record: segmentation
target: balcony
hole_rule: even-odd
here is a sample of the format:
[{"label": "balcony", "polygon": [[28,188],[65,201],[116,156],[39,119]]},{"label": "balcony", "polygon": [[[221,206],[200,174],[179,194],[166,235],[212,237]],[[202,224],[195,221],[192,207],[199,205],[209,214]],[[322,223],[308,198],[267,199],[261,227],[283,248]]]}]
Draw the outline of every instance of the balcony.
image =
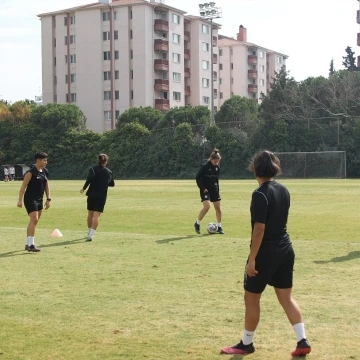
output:
[{"label": "balcony", "polygon": [[251,64],[256,64],[258,63],[258,59],[256,55],[248,55],[248,63]]},{"label": "balcony", "polygon": [[213,45],[215,48],[218,44],[218,37],[214,36],[213,37]]},{"label": "balcony", "polygon": [[169,25],[168,21],[160,19],[156,19],[154,25],[154,31],[168,32],[169,30]]},{"label": "balcony", "polygon": [[213,74],[213,81],[217,81],[218,77],[218,75],[216,71],[214,71]]},{"label": "balcony", "polygon": [[184,77],[186,78],[190,78],[190,68],[185,68],[184,71]]},{"label": "balcony", "polygon": [[169,110],[170,106],[169,104],[169,100],[167,99],[155,99],[155,107],[156,109],[161,111],[165,111]]},{"label": "balcony", "polygon": [[258,71],[254,69],[250,69],[249,71],[248,69],[248,78],[251,79],[256,79],[258,76]]},{"label": "balcony", "polygon": [[357,36],[357,45],[360,46],[360,33],[358,33]]},{"label": "balcony", "polygon": [[184,59],[186,60],[190,60],[190,50],[188,49],[184,49]]},{"label": "balcony", "polygon": [[169,71],[169,64],[168,60],[156,59],[155,58],[154,65],[154,70],[157,71]]},{"label": "balcony", "polygon": [[185,41],[189,42],[190,40],[190,32],[188,31],[184,31],[184,41]]},{"label": "balcony", "polygon": [[218,111],[218,107],[216,106],[214,106],[214,111],[217,112]]},{"label": "balcony", "polygon": [[190,96],[191,95],[191,91],[190,86],[186,86],[185,89],[185,96]]},{"label": "balcony", "polygon": [[168,42],[167,40],[159,39],[155,39],[154,45],[154,49],[155,51],[168,52],[169,48]]},{"label": "balcony", "polygon": [[169,80],[159,79],[155,79],[155,83],[154,88],[155,90],[164,91],[168,91],[169,89]]},{"label": "balcony", "polygon": [[214,91],[214,99],[217,99],[218,95],[218,93],[216,89]]},{"label": "balcony", "polygon": [[217,64],[218,62],[218,55],[217,54],[213,54],[213,64]]},{"label": "balcony", "polygon": [[360,24],[360,12],[358,9],[357,14],[357,23]]},{"label": "balcony", "polygon": [[248,87],[248,92],[251,93],[257,93],[258,91],[258,85],[254,84],[249,84]]}]

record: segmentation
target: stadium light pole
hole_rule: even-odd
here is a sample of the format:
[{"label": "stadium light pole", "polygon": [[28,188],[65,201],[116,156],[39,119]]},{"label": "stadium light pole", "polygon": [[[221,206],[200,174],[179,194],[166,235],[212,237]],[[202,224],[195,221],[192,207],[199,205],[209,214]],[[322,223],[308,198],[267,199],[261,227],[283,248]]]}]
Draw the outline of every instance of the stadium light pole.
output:
[{"label": "stadium light pole", "polygon": [[211,126],[215,125],[215,121],[214,100],[214,86],[213,55],[213,20],[222,17],[222,13],[221,8],[217,7],[216,6],[215,2],[205,3],[199,4],[200,18],[210,22],[210,27],[211,45],[210,43],[211,49],[211,74],[210,78],[211,84]]}]

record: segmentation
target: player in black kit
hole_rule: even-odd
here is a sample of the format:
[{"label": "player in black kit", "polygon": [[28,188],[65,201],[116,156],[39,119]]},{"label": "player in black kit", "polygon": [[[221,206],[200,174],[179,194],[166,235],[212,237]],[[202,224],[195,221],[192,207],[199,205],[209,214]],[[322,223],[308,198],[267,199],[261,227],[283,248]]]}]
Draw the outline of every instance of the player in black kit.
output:
[{"label": "player in black kit", "polygon": [[87,241],[92,241],[95,233],[98,226],[101,213],[103,213],[105,204],[106,203],[108,187],[114,187],[115,185],[113,175],[110,169],[106,167],[108,161],[108,157],[105,153],[98,156],[98,165],[90,168],[87,179],[83,187],[80,191],[81,194],[90,186],[86,194],[88,197],[87,202],[88,218],[87,216],[88,232]]},{"label": "player in black kit", "polygon": [[35,246],[34,239],[36,227],[42,213],[43,207],[43,196],[45,191],[46,195],[45,210],[49,209],[51,200],[50,195],[50,191],[48,177],[48,173],[46,169],[47,161],[47,154],[43,152],[39,152],[35,154],[35,165],[25,174],[24,179],[19,192],[19,197],[17,206],[22,208],[24,199],[24,204],[30,219],[27,229],[27,239],[25,247],[25,250],[32,252],[38,252],[41,250]]},{"label": "player in black kit", "polygon": [[250,251],[244,275],[245,305],[245,327],[241,341],[235,346],[223,348],[221,352],[227,354],[235,354],[246,355],[254,352],[253,338],[260,319],[260,301],[261,295],[267,285],[273,286],[279,302],[283,308],[295,332],[297,340],[296,349],[292,352],[292,356],[304,356],[311,352],[311,346],[306,338],[303,320],[300,308],[292,297],[293,273],[295,254],[287,230],[287,223],[290,204],[290,194],[286,187],[274,180],[275,176],[281,173],[280,161],[272,152],[263,151],[256,155],[250,167],[254,173],[259,185],[252,195],[251,208],[250,207],[252,232]]},{"label": "player in black kit", "polygon": [[220,167],[219,165],[221,158],[220,154],[218,149],[214,149],[207,162],[202,166],[197,174],[196,179],[196,183],[200,190],[200,197],[203,204],[203,207],[199,214],[198,218],[194,225],[195,231],[196,233],[200,234],[200,223],[209,210],[211,201],[213,204],[215,209],[217,222],[217,232],[220,234],[224,234],[221,223],[222,219],[221,207],[220,206],[221,201],[219,183]]}]

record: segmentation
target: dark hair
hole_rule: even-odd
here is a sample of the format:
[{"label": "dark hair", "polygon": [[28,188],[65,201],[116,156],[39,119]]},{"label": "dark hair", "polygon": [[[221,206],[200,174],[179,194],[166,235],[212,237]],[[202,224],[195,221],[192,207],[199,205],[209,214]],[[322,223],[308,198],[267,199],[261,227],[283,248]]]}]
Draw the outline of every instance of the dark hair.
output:
[{"label": "dark hair", "polygon": [[48,155],[44,152],[37,152],[34,156],[34,158],[35,160],[40,159],[44,159],[48,157]]},{"label": "dark hair", "polygon": [[210,156],[209,160],[221,160],[221,157],[218,149],[215,148],[212,152]]},{"label": "dark hair", "polygon": [[249,167],[250,171],[254,172],[255,176],[261,178],[271,178],[281,174],[280,160],[273,152],[265,150],[260,152],[256,154]]},{"label": "dark hair", "polygon": [[108,160],[108,155],[107,155],[103,153],[104,154],[99,154],[98,157],[98,164],[104,166],[106,162],[107,164]]}]

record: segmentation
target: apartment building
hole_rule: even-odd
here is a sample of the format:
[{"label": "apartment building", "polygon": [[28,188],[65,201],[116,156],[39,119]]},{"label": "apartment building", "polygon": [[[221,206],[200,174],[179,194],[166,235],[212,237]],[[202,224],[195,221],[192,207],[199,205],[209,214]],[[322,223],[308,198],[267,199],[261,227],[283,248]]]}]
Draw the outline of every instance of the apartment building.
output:
[{"label": "apartment building", "polygon": [[[87,127],[98,132],[114,129],[116,120],[121,113],[131,107],[152,106],[162,111],[187,104],[202,104],[210,106],[210,61],[217,62],[217,47],[212,60],[210,54],[210,23],[198,17],[186,16],[184,11],[166,5],[163,0],[111,0],[102,0],[88,5],[37,15],[41,18],[42,40],[42,54],[43,100],[44,104],[52,102],[61,103],[74,103],[80,107],[87,118]],[[214,46],[216,44],[219,24],[213,23]]]},{"label": "apartment building", "polygon": [[241,25],[236,39],[220,35],[218,40],[219,54],[219,107],[233,95],[238,95],[260,101],[263,95],[267,95],[270,91],[270,87],[276,72],[279,72],[283,66],[286,66],[286,60],[288,56],[265,48],[247,41],[247,29]]}]

